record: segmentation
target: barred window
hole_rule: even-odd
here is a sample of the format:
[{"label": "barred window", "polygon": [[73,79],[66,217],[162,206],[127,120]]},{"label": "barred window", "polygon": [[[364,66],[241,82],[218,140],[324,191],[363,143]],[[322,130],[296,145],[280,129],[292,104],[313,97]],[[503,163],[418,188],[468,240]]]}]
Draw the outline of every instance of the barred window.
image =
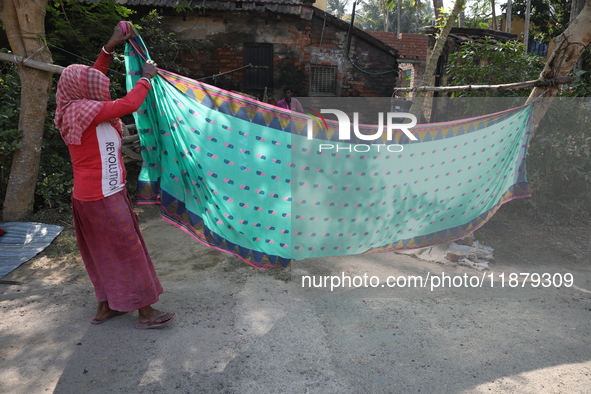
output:
[{"label": "barred window", "polygon": [[311,66],[310,87],[310,95],[336,95],[337,93],[336,88],[337,66]]},{"label": "barred window", "polygon": [[245,88],[258,88],[273,87],[273,48],[272,44],[244,44],[244,64],[247,65],[251,64],[252,66],[245,69]]}]

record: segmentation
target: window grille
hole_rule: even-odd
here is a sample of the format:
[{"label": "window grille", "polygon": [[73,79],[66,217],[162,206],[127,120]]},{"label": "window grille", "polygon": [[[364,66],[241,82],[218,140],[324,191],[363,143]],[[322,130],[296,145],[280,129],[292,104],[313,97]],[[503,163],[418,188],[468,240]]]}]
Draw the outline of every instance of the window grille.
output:
[{"label": "window grille", "polygon": [[244,49],[244,65],[252,64],[252,66],[245,69],[245,88],[258,88],[273,87],[273,48],[272,44],[245,44]]},{"label": "window grille", "polygon": [[336,66],[311,66],[310,91],[310,95],[336,95],[337,93],[336,88],[337,86],[336,82],[337,70]]}]

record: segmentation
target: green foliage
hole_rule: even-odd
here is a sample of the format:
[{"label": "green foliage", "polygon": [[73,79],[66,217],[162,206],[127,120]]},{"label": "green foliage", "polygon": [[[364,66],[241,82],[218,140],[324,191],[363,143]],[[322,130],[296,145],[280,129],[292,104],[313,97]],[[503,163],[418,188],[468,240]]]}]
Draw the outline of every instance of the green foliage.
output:
[{"label": "green foliage", "polygon": [[[485,37],[481,40],[475,41],[470,41],[463,43],[460,50],[450,55],[446,69],[446,73],[450,76],[449,84],[455,86],[475,84],[504,84],[537,79],[543,67],[543,63],[538,56],[526,53],[523,44],[517,41],[499,42],[489,37]],[[467,92],[457,93],[456,96],[465,97],[476,97],[489,96],[501,97],[524,96],[529,95],[529,90],[519,90],[515,91],[499,91]]]},{"label": "green foliage", "polygon": [[23,133],[18,130],[18,125],[20,109],[20,82],[16,70],[16,66],[12,66],[2,62],[0,65],[0,103],[2,103],[0,110],[0,203],[4,200],[7,185],[11,166],[13,154],[20,146],[20,139]]},{"label": "green foliage", "polygon": [[563,93],[564,96],[579,97],[587,97],[591,96],[591,72],[585,70],[581,70],[573,73],[576,78],[575,82],[570,85],[570,90]]},{"label": "green foliage", "polygon": [[[129,19],[135,12],[123,6],[119,5],[113,0],[100,1],[94,4],[80,2],[76,0],[63,0],[48,2],[46,22],[47,41],[52,53],[55,63],[64,65],[75,64],[93,65],[102,46],[106,43],[113,33],[114,28],[119,21]],[[117,97],[125,94],[124,69],[123,55],[118,54],[111,63],[108,74],[112,82],[111,89],[113,96]]]},{"label": "green foliage", "polygon": [[112,0],[100,1],[94,4],[84,3],[74,0],[62,0],[48,2],[46,22],[47,40],[53,52],[54,61],[59,64],[70,64],[75,63],[92,65],[100,49],[112,34],[114,28],[119,21],[127,19],[135,12],[119,4]]},{"label": "green foliage", "polygon": [[70,196],[73,185],[73,175],[67,146],[63,141],[59,132],[53,123],[55,104],[55,91],[50,96],[51,100],[48,110],[48,115],[46,119],[40,166],[37,179],[36,198],[36,209],[54,208],[60,211],[66,211],[70,209],[71,200]]},{"label": "green foliage", "polygon": [[140,19],[140,23],[137,27],[150,53],[151,58],[158,64],[158,67],[180,74],[184,74],[188,71],[181,67],[177,62],[180,52],[184,47],[182,43],[176,37],[176,33],[165,31],[162,27],[162,16],[155,10],[153,10]]},{"label": "green foliage", "polygon": [[536,216],[548,221],[574,223],[588,221],[591,217],[591,133],[586,126],[591,122],[591,101],[587,99],[567,99],[555,99],[551,107],[542,121],[532,140],[528,155],[528,177],[533,190],[533,197],[524,202]]},{"label": "green foliage", "polygon": [[[530,15],[531,31],[539,42],[546,43],[564,31],[568,25],[570,16],[571,1],[563,0],[531,0],[531,10]],[[525,19],[526,4],[527,0],[514,0],[512,4],[512,12],[514,16],[518,16]],[[501,4],[501,9],[506,10],[506,4]]]},{"label": "green foliage", "polygon": [[[66,65],[74,63],[92,65],[101,48],[108,40],[119,21],[128,19],[135,13],[111,0],[97,2],[96,4],[84,3],[73,0],[62,0],[48,3],[46,24],[47,38],[55,63]],[[58,211],[69,210],[73,177],[68,149],[53,123],[55,108],[55,91],[50,96],[35,198],[35,210],[53,209]],[[19,147],[22,134],[18,129],[20,110],[20,83],[16,67],[2,63],[0,67],[0,144],[0,204],[3,204],[13,153]],[[173,33],[165,33],[161,26],[162,18],[155,10],[142,18],[138,26],[154,60],[163,68],[182,74],[185,70],[174,62],[182,48]],[[125,96],[124,71],[124,64],[122,55],[117,55],[110,66],[111,90],[114,98]]]},{"label": "green foliage", "polygon": [[[589,99],[556,99],[542,121],[531,142],[531,146],[528,152],[528,178],[533,191],[533,197],[512,205],[526,210],[536,217],[552,222],[572,222],[590,219],[591,213],[591,131],[584,126],[590,123],[591,104]],[[543,65],[537,56],[525,53],[523,44],[514,42],[504,44],[495,42],[490,39],[485,39],[480,41],[464,43],[460,51],[450,55],[447,71],[453,85],[486,84],[502,84],[537,79]],[[523,89],[515,92],[502,91],[476,92],[464,92],[455,96],[468,97],[488,97],[484,100],[473,100],[464,107],[475,112],[474,104],[469,104],[476,102],[481,112],[494,112],[503,108],[496,108],[493,97],[522,96],[529,96],[531,89]],[[591,85],[588,80],[590,76],[588,71],[580,71],[578,80],[565,95],[576,96],[588,96],[591,91]]]},{"label": "green foliage", "polygon": [[581,56],[580,62],[581,60],[582,69],[574,72],[571,74],[576,78],[575,82],[569,85],[568,88],[559,93],[560,96],[567,97],[591,97],[591,48],[588,48]]},{"label": "green foliage", "polygon": [[487,0],[474,0],[466,2],[465,11],[465,26],[463,27],[469,28],[490,29],[490,22],[492,18],[492,8],[491,1]]},{"label": "green foliage", "polygon": [[[397,31],[397,16],[399,11],[396,6],[396,1],[378,0],[365,0],[361,4],[356,10],[355,25],[363,30],[376,31],[385,31],[387,13],[387,31],[393,32]],[[419,2],[419,16],[417,25],[417,0],[401,0],[401,33],[418,33],[420,28],[434,23],[434,13],[430,2],[423,1]]]}]

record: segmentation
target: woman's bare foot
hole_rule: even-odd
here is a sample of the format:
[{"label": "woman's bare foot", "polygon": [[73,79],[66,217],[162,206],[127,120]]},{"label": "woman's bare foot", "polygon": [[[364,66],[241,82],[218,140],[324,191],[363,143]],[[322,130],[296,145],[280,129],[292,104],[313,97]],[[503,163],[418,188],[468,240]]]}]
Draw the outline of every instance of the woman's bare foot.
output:
[{"label": "woman's bare foot", "polygon": [[125,312],[115,311],[110,308],[107,301],[103,301],[98,303],[97,312],[95,317],[91,321],[92,324],[100,324],[105,322],[115,317],[127,313]]},{"label": "woman's bare foot", "polygon": [[136,328],[141,329],[159,328],[164,326],[172,322],[176,317],[176,313],[168,313],[159,311],[155,309],[150,306],[138,309],[139,317],[139,321],[136,325]]}]

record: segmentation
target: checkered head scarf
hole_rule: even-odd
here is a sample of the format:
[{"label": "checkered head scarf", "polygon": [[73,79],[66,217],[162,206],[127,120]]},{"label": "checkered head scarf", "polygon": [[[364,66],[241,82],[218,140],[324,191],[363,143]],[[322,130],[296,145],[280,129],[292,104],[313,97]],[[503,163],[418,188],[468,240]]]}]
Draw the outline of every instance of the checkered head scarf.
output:
[{"label": "checkered head scarf", "polygon": [[[111,101],[109,87],[110,79],[98,69],[83,65],[75,64],[65,68],[58,82],[56,100],[57,105],[54,122],[61,134],[63,139],[67,144],[80,145],[83,132],[89,127],[106,102]],[[121,121],[117,118],[110,121],[114,128],[122,133]]]}]

